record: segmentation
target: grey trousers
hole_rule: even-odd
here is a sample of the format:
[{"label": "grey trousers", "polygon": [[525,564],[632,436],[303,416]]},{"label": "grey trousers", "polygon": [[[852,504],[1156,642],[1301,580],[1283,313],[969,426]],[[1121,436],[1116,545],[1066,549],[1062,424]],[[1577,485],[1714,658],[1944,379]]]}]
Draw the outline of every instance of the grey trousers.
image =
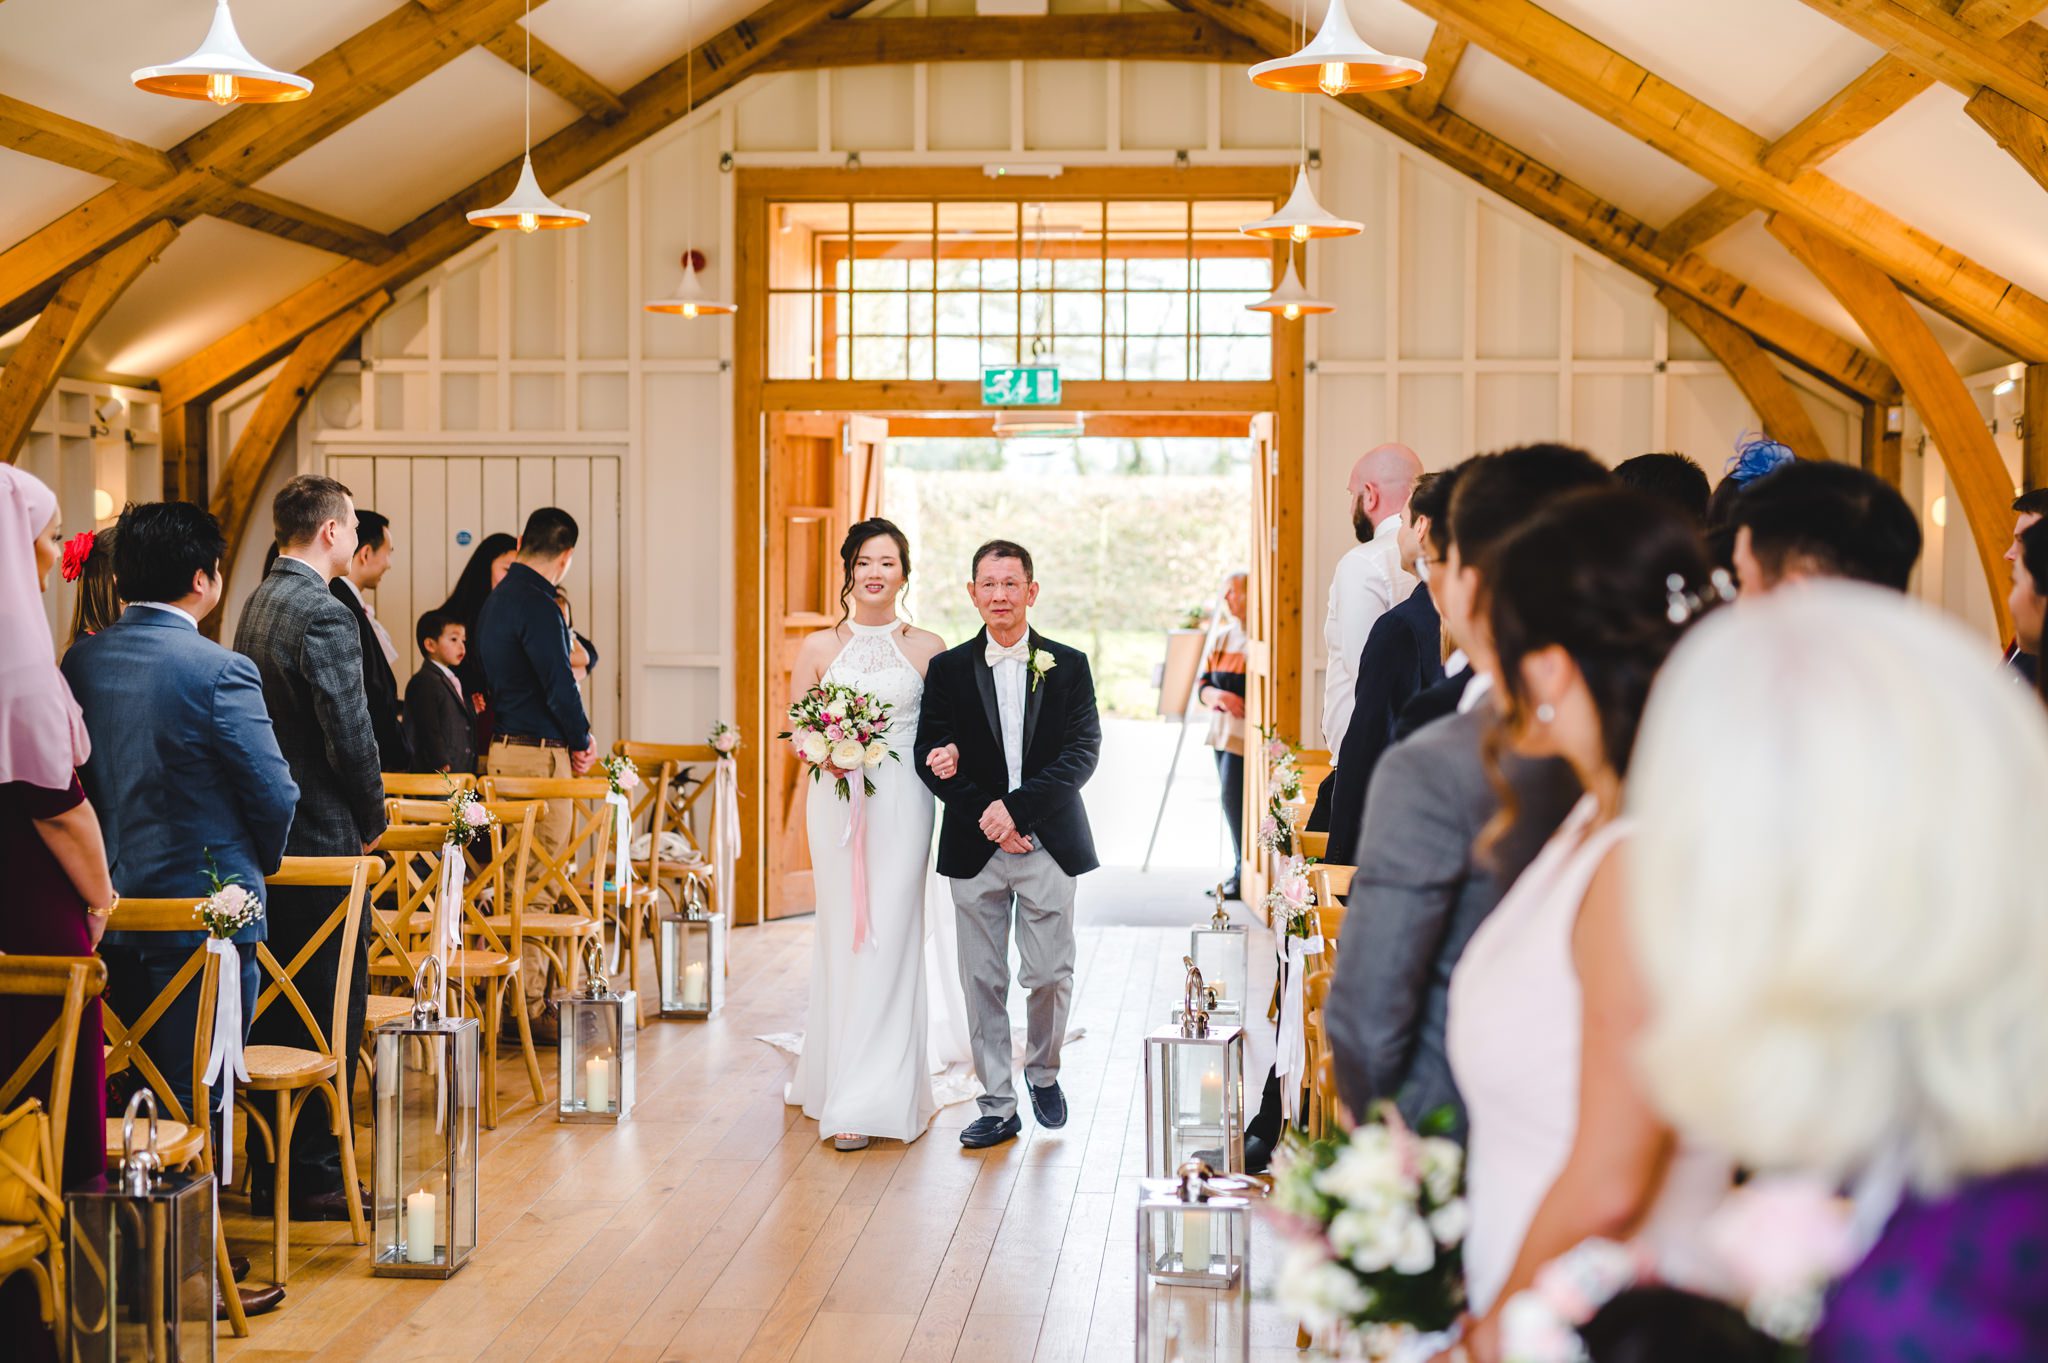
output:
[{"label": "grey trousers", "polygon": [[958,917],[957,950],[976,1073],[985,1092],[978,1100],[981,1114],[1006,1118],[1017,1112],[1008,1008],[1009,975],[1008,948],[1013,912],[1020,963],[1018,982],[1028,992],[1025,1078],[1034,1087],[1045,1087],[1056,1080],[1071,999],[1076,946],[1072,916],[1076,879],[1065,873],[1041,846],[1021,856],[997,850],[977,876],[949,881]]}]

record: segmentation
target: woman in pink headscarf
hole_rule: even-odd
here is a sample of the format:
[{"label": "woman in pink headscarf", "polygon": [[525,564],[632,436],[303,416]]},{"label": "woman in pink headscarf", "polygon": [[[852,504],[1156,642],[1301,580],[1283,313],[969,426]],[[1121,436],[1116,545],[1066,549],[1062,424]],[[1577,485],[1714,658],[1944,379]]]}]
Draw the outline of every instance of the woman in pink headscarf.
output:
[{"label": "woman in pink headscarf", "polygon": [[[99,825],[74,773],[89,751],[81,714],[56,666],[52,634],[41,597],[63,552],[57,501],[47,486],[18,468],[0,463],[0,867],[6,867],[7,904],[0,916],[0,953],[73,956],[92,955],[115,899]],[[99,1011],[89,1007],[79,1043],[68,1111],[62,1178],[67,1188],[100,1172],[104,1159],[104,1075]],[[39,999],[0,999],[0,1075],[11,1074],[55,1018],[56,1004]],[[0,1286],[0,1338],[28,1341],[27,1357],[53,1356],[28,1276],[16,1275]],[[28,1095],[48,1099],[48,1067],[28,1087]]]}]

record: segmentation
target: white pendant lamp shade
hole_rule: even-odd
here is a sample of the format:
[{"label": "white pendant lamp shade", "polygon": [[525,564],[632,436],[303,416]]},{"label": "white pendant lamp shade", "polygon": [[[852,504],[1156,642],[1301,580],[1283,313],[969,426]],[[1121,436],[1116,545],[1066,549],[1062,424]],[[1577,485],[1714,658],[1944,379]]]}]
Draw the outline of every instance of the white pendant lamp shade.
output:
[{"label": "white pendant lamp shade", "polygon": [[1314,298],[1299,281],[1290,255],[1285,266],[1281,279],[1270,295],[1256,303],[1246,305],[1247,309],[1269,313],[1288,321],[1293,321],[1307,315],[1329,314],[1336,310],[1333,303]]},{"label": "white pendant lamp shade", "polygon": [[1357,235],[1363,231],[1362,223],[1339,218],[1321,206],[1316,198],[1303,169],[1298,172],[1294,188],[1283,207],[1267,219],[1244,226],[1241,230],[1245,235],[1267,239],[1286,239],[1301,243],[1314,239]]},{"label": "white pendant lamp shade", "polygon": [[554,202],[539,188],[529,154],[523,160],[517,184],[509,197],[493,206],[468,212],[465,217],[472,225],[494,229],[515,229],[524,233],[584,226],[589,220],[589,213],[568,208]]},{"label": "white pendant lamp shade", "polygon": [[644,303],[644,311],[693,318],[734,314],[738,310],[734,303],[713,298],[704,291],[699,276],[703,267],[701,254],[693,250],[684,253],[682,277],[673,296]]},{"label": "white pendant lamp shade", "polygon": [[226,0],[217,0],[212,24],[199,50],[176,62],[137,69],[130,78],[138,89],[173,97],[209,101],[221,105],[244,103],[281,103],[306,98],[314,84],[303,76],[270,68],[249,53],[238,36]]},{"label": "white pendant lamp shade", "polygon": [[1303,94],[1319,91],[1331,95],[1391,90],[1419,82],[1427,71],[1422,61],[1380,52],[1358,34],[1349,16],[1347,0],[1332,0],[1326,18],[1315,38],[1293,55],[1258,63],[1249,69],[1250,80],[1263,88]]}]

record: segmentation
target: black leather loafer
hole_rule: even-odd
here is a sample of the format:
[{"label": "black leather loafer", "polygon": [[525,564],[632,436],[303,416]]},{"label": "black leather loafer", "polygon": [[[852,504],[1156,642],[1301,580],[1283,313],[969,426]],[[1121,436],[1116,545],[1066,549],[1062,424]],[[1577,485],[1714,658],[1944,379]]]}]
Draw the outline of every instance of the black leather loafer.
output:
[{"label": "black leather loafer", "polygon": [[988,1148],[1016,1138],[1021,1132],[1021,1119],[1013,1114],[1005,1119],[988,1114],[978,1118],[961,1131],[959,1140],[962,1146],[971,1149]]},{"label": "black leather loafer", "polygon": [[1068,1109],[1063,1092],[1056,1080],[1043,1088],[1027,1085],[1034,1115],[1039,1125],[1047,1129],[1058,1129],[1063,1127],[1068,1119]]}]

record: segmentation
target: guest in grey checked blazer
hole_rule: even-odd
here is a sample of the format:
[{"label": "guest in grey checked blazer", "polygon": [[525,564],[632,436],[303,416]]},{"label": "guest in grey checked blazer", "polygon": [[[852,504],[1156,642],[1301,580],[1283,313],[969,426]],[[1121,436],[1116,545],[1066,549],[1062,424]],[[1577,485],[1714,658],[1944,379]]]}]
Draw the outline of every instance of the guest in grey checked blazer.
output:
[{"label": "guest in grey checked blazer", "polygon": [[[385,826],[379,751],[364,692],[361,644],[355,618],[330,592],[330,582],[347,567],[356,546],[355,514],[348,488],[330,478],[301,474],[279,491],[272,506],[279,557],[241,611],[234,648],[256,662],[276,736],[300,793],[285,853],[306,856],[358,855],[374,847]],[[339,1147],[322,1122],[305,1122],[295,1132],[291,1186],[294,1219],[344,1219]],[[269,898],[271,950],[288,963],[334,909],[333,892],[325,889],[278,889]],[[339,1040],[351,1093],[367,990],[366,954],[371,932],[366,920],[358,936],[348,999],[346,1035]],[[340,965],[337,933],[296,977],[317,1017],[334,995]],[[252,1027],[252,1041],[265,1044],[310,1045],[304,1026],[290,1007],[274,1006]],[[249,1151],[253,1202],[259,1215],[268,1215],[273,1185],[260,1143]]]}]

